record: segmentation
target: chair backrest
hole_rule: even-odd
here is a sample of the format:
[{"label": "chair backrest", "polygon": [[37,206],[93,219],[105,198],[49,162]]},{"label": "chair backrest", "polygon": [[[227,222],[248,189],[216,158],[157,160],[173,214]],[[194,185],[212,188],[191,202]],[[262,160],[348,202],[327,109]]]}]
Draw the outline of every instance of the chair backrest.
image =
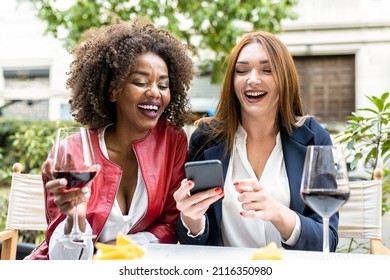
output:
[{"label": "chair backrest", "polygon": [[338,233],[340,238],[344,238],[365,239],[370,241],[370,254],[390,254],[390,249],[384,246],[382,242],[382,189],[382,175],[381,171],[375,170],[375,180],[365,181],[350,181],[350,197],[347,203],[339,211],[340,218],[339,222]]},{"label": "chair backrest", "polygon": [[0,239],[2,243],[1,259],[15,260],[16,254],[18,238],[18,230],[46,230],[47,225],[46,223],[44,201],[43,183],[40,175],[29,174],[21,173],[21,164],[14,164],[13,169],[12,181],[10,189],[8,211],[6,225],[6,229],[0,232]]}]

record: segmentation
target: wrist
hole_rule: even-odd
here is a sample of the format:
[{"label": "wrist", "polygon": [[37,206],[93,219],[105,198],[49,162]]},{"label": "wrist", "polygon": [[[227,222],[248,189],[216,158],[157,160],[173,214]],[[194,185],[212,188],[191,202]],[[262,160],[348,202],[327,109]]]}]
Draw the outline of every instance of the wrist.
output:
[{"label": "wrist", "polygon": [[200,219],[193,219],[187,216],[183,215],[182,216],[182,220],[184,224],[189,231],[189,234],[194,235],[194,236],[199,234],[199,232],[203,231],[205,227],[205,218],[204,214]]},{"label": "wrist", "polygon": [[277,222],[274,223],[275,226],[279,231],[281,235],[285,240],[289,239],[294,229],[296,223],[296,219],[295,212],[293,211],[289,208],[283,205],[278,212],[278,215]]}]

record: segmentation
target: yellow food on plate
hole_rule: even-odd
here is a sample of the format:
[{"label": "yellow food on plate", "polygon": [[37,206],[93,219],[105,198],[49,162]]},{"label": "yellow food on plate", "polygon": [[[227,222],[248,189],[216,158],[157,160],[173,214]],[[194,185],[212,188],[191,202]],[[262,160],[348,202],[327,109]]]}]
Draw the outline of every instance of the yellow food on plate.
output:
[{"label": "yellow food on plate", "polygon": [[145,249],[133,241],[123,233],[119,233],[117,237],[116,244],[109,244],[98,242],[95,245],[96,249],[99,251],[94,255],[93,260],[115,260],[124,259],[128,260],[133,259],[139,259],[143,257],[145,253]]},{"label": "yellow food on plate", "polygon": [[281,260],[282,258],[282,252],[281,254],[282,249],[278,247],[277,246],[275,242],[271,242],[266,246],[259,249],[255,251],[254,252],[252,256],[252,260]]}]

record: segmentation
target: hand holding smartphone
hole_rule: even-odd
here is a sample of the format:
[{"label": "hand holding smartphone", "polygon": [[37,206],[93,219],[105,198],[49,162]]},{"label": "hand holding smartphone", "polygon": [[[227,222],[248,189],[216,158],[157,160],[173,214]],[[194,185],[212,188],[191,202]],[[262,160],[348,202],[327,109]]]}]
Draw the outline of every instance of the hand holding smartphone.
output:
[{"label": "hand holding smartphone", "polygon": [[224,185],[224,179],[223,175],[222,164],[220,160],[206,160],[202,161],[197,161],[187,162],[185,165],[185,170],[187,179],[194,181],[195,185],[191,191],[191,195],[192,194],[215,187],[219,187],[223,189]]}]

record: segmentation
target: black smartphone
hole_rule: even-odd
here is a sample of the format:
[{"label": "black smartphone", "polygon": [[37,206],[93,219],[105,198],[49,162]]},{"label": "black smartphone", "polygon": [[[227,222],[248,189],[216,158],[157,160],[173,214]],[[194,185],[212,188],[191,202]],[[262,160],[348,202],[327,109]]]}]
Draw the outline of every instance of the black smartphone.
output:
[{"label": "black smartphone", "polygon": [[223,173],[222,164],[220,160],[205,160],[201,161],[197,161],[187,162],[185,165],[185,170],[187,179],[194,181],[195,185],[193,189],[191,190],[191,194],[197,193],[197,192],[205,190],[216,187],[219,187],[223,189],[224,185],[224,180]]}]

